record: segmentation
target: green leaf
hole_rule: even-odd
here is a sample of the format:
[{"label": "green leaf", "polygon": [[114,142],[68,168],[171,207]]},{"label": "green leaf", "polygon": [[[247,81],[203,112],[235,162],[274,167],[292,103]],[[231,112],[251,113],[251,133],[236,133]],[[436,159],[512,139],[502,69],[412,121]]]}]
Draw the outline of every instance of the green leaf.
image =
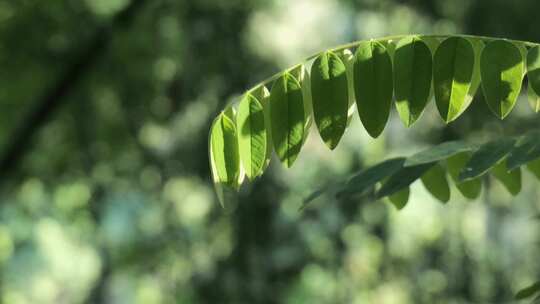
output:
[{"label": "green leaf", "polygon": [[521,171],[519,167],[511,171],[508,170],[507,166],[505,161],[501,161],[491,169],[491,172],[495,178],[501,182],[510,193],[514,196],[518,194],[521,190]]},{"label": "green leaf", "polygon": [[473,71],[473,75],[467,96],[465,102],[462,106],[462,109],[457,116],[460,116],[469,106],[473,100],[477,91],[480,86],[481,80],[480,64],[481,60],[481,55],[485,45],[483,41],[478,39],[467,38],[472,43],[475,54],[475,58]]},{"label": "green leaf", "polygon": [[440,164],[436,164],[430,169],[422,175],[421,180],[427,190],[437,199],[443,203],[447,203],[450,198],[450,188],[446,176],[446,172]]},{"label": "green leaf", "polygon": [[539,282],[535,282],[535,283],[521,290],[515,295],[515,299],[520,300],[526,299],[531,297],[535,295],[540,292],[540,280]]},{"label": "green leaf", "polygon": [[461,152],[452,156],[447,159],[447,168],[450,175],[456,186],[460,192],[464,197],[472,200],[476,199],[480,195],[482,187],[481,179],[479,178],[471,179],[467,181],[459,181],[459,174],[469,160],[472,154],[471,152]]},{"label": "green leaf", "polygon": [[534,90],[536,96],[540,94],[540,46],[535,46],[528,50],[527,57],[527,76],[530,87]]},{"label": "green leaf", "polygon": [[527,164],[527,168],[539,181],[540,179],[540,159],[537,159],[537,160],[530,162]]},{"label": "green leaf", "polygon": [[348,48],[338,53],[338,55],[344,63],[346,67],[347,80],[348,88],[348,94],[349,100],[348,102],[347,127],[350,123],[356,108],[356,105],[354,91],[354,55]]},{"label": "green leaf", "polygon": [[407,204],[409,200],[410,194],[410,189],[411,188],[407,187],[402,190],[394,194],[389,196],[388,198],[390,201],[398,210],[402,210]]},{"label": "green leaf", "polygon": [[440,45],[441,41],[439,38],[435,37],[421,37],[420,39],[428,46],[432,54],[436,54],[435,53],[437,49]]},{"label": "green leaf", "polygon": [[532,88],[531,86],[531,82],[530,81],[528,82],[527,93],[529,104],[535,113],[536,113],[540,112],[540,98]]},{"label": "green leaf", "polygon": [[421,40],[417,37],[407,37],[400,40],[395,51],[394,58],[394,85],[396,102],[396,106],[401,119],[407,127],[411,126],[422,114],[429,99],[432,79],[432,55],[428,46]]},{"label": "green leaf", "polygon": [[242,99],[238,105],[237,122],[238,137],[240,158],[247,177],[252,180],[262,174],[266,159],[267,147],[267,140],[264,111],[263,107],[259,101],[251,94],[247,93]]},{"label": "green leaf", "polygon": [[269,165],[272,154],[273,148],[273,143],[271,135],[271,131],[270,102],[270,93],[267,88],[263,85],[262,85],[249,92],[262,104],[263,108],[264,118],[266,134],[266,141],[267,139],[266,148],[265,159],[264,164],[262,169],[263,173]]},{"label": "green leaf", "polygon": [[212,126],[211,133],[211,138],[210,142],[212,155],[212,167],[216,175],[217,181],[232,187],[237,187],[236,182],[238,178],[240,170],[240,163],[238,149],[238,144],[236,134],[236,128],[234,123],[227,116],[222,113],[220,116],[218,116]]},{"label": "green leaf", "polygon": [[350,179],[345,185],[342,190],[337,193],[337,198],[341,198],[357,194],[364,194],[369,189],[376,185],[379,182],[385,179],[395,173],[402,168],[405,160],[404,158],[392,158],[394,159],[389,159],[362,171]]},{"label": "green leaf", "polygon": [[480,64],[482,87],[486,102],[493,113],[498,117],[502,119],[510,113],[514,106],[521,89],[524,67],[521,53],[518,47],[511,42],[503,40],[495,40],[488,43],[482,52]]},{"label": "green leaf", "polygon": [[415,166],[404,167],[389,177],[376,194],[376,198],[381,198],[387,196],[392,195],[402,190],[407,187],[419,178],[437,163],[429,163]]},{"label": "green leaf", "polygon": [[275,151],[282,163],[287,167],[291,167],[296,159],[304,141],[304,131],[306,118],[305,113],[302,90],[299,82],[291,73],[286,72],[274,82],[271,90],[270,99],[270,109],[272,137]]},{"label": "green leaf", "polygon": [[475,152],[473,154],[470,159],[462,170],[459,175],[459,180],[463,181],[478,177],[482,175],[508,155],[513,148],[515,141],[513,138],[501,138],[501,139],[488,142],[484,144]]},{"label": "green leaf", "polygon": [[346,67],[340,57],[332,52],[323,52],[314,62],[311,69],[311,85],[314,117],[322,139],[328,147],[332,150],[336,147],[345,131],[347,125],[348,109],[349,100]]},{"label": "green leaf", "polygon": [[510,153],[507,159],[507,165],[509,170],[513,170],[523,165],[540,157],[540,131],[532,131],[520,137],[517,141],[514,148]]},{"label": "green leaf", "polygon": [[302,204],[298,210],[302,210],[306,208],[309,203],[310,203],[322,195],[326,193],[331,193],[335,196],[337,191],[341,190],[343,187],[343,181],[340,181],[340,182],[328,184],[323,186],[312,192],[303,200]]},{"label": "green leaf", "polygon": [[451,37],[444,40],[437,49],[434,56],[433,69],[433,73],[435,97],[437,107],[441,116],[447,123],[456,119],[464,110],[468,106],[467,101],[468,95],[470,91],[473,78],[475,62],[475,52],[473,46],[469,40],[459,37]]},{"label": "green leaf", "polygon": [[292,74],[298,81],[301,87],[302,94],[304,106],[304,115],[305,119],[304,126],[304,134],[302,144],[305,142],[309,134],[310,128],[312,124],[313,120],[312,102],[311,89],[311,85],[310,76],[307,70],[303,64],[299,64],[294,68],[290,70],[290,74]]},{"label": "green leaf", "polygon": [[226,207],[226,203],[233,195],[234,190],[238,188],[241,182],[240,177],[240,162],[238,148],[238,144],[235,124],[223,111],[213,122],[210,130],[209,143],[209,158],[214,186],[220,203],[222,207]]},{"label": "green leaf", "polygon": [[355,55],[354,72],[354,81],[356,101],[360,118],[369,135],[375,138],[379,136],[383,130],[388,120],[391,105],[393,90],[393,85],[392,66],[391,59],[386,49],[381,43],[373,41],[366,41],[359,44]]},{"label": "green leaf", "polygon": [[407,159],[404,166],[414,166],[422,164],[435,162],[446,159],[456,154],[466,151],[471,151],[475,149],[475,145],[460,141],[448,141],[450,142],[445,142],[422,151],[415,154]]}]

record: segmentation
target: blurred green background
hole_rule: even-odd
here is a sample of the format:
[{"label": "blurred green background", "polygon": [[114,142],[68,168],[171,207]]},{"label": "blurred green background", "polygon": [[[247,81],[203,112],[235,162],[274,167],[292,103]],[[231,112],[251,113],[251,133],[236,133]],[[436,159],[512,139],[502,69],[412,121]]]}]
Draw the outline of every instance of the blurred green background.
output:
[{"label": "blurred green background", "polygon": [[524,172],[524,190],[514,198],[496,181],[488,178],[480,199],[469,203],[453,188],[451,201],[445,207],[430,197],[421,184],[413,184],[410,204],[399,213],[388,202],[357,199],[336,202],[331,195],[319,198],[303,211],[297,211],[304,198],[313,190],[391,156],[409,154],[442,141],[459,138],[480,142],[501,134],[517,134],[540,123],[522,95],[509,119],[501,122],[490,114],[479,93],[469,111],[447,127],[442,123],[432,102],[417,125],[406,131],[394,112],[384,134],[377,140],[369,139],[356,115],[340,146],[331,153],[313,132],[293,168],[287,171],[275,160],[261,179],[242,188],[237,205],[222,211],[213,192],[207,156],[207,138],[210,122],[225,104],[262,79],[322,49],[354,40],[404,33],[464,33],[540,41],[539,0],[469,0],[251,0],[0,0],[0,301],[4,303],[260,303],[512,303],[513,292],[540,278],[540,230],[531,218],[540,208],[538,183],[530,173]]}]

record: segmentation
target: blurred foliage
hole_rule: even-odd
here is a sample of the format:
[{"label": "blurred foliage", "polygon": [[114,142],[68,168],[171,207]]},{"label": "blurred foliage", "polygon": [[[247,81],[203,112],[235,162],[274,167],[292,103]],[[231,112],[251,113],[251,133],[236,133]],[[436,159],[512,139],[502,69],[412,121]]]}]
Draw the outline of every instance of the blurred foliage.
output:
[{"label": "blurred foliage", "polygon": [[[497,180],[484,180],[488,188],[477,201],[468,202],[453,188],[449,205],[438,205],[420,185],[413,184],[410,204],[399,214],[390,203],[355,200],[334,201],[331,196],[319,198],[303,212],[297,210],[308,193],[321,184],[332,182],[391,155],[406,155],[428,145],[458,138],[480,142],[502,133],[516,134],[539,124],[523,95],[509,120],[502,122],[489,115],[480,93],[468,112],[446,127],[440,121],[432,103],[422,120],[406,133],[395,114],[382,138],[371,140],[355,121],[338,148],[330,153],[316,136],[311,136],[300,159],[286,173],[276,160],[263,178],[243,188],[237,205],[225,212],[219,207],[210,183],[207,153],[207,135],[211,120],[224,104],[258,81],[313,52],[348,41],[399,33],[464,33],[540,41],[537,0],[452,0],[313,0],[187,0],[92,0],[78,1],[0,0],[0,154],[16,140],[15,130],[22,125],[35,126],[34,134],[9,172],[2,172],[0,208],[0,301],[7,303],[468,303],[509,303],[515,292],[540,278],[538,222],[530,219],[539,210],[539,191],[528,174],[524,176],[523,192],[512,199]],[[96,37],[99,28],[115,25],[92,65],[84,69],[43,125],[36,124],[26,115],[61,78]],[[133,6],[133,1],[142,2],[129,22],[113,23],[114,17]]]}]

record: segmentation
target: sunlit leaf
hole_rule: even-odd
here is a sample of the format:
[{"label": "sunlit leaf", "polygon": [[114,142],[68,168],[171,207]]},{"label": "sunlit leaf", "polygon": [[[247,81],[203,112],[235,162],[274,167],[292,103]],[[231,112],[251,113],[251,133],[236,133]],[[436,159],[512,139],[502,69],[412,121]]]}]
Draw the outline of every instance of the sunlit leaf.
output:
[{"label": "sunlit leaf", "polygon": [[445,142],[422,151],[415,154],[407,159],[404,165],[407,166],[414,166],[416,165],[434,162],[446,159],[451,156],[465,151],[471,151],[475,149],[475,145],[460,141],[451,141],[449,142]]},{"label": "sunlit leaf", "polygon": [[451,122],[459,116],[468,105],[466,101],[472,84],[475,62],[475,54],[473,46],[469,40],[459,37],[450,37],[443,41],[439,46],[434,56],[433,69],[433,74],[435,98],[437,107],[442,118],[447,122]]},{"label": "sunlit leaf", "polygon": [[430,169],[421,176],[421,180],[426,189],[432,194],[435,198],[444,203],[448,202],[450,198],[450,190],[448,182],[446,176],[446,172],[440,164],[436,164]]},{"label": "sunlit leaf", "polygon": [[405,167],[402,168],[388,178],[388,179],[382,186],[376,194],[376,198],[381,198],[387,196],[392,195],[402,190],[407,187],[419,178],[437,163],[428,163],[415,166]]},{"label": "sunlit leaf", "polygon": [[347,119],[349,100],[346,67],[341,58],[332,52],[323,52],[314,62],[311,69],[311,84],[313,107],[313,115],[321,137],[327,146],[332,150],[336,147],[344,133],[347,123]]},{"label": "sunlit leaf", "polygon": [[240,158],[247,177],[251,180],[262,174],[265,163],[267,150],[267,139],[265,121],[265,117],[263,107],[259,101],[249,93],[243,97],[238,106],[237,121],[237,125],[239,148]]},{"label": "sunlit leaf", "polygon": [[387,178],[402,168],[405,160],[404,158],[392,158],[394,159],[389,159],[366,169],[351,178],[346,184],[341,191],[337,193],[337,197],[340,198],[357,194],[362,194],[366,191],[374,186],[379,182]]},{"label": "sunlit leaf", "polygon": [[266,148],[265,159],[264,164],[262,169],[263,173],[269,165],[272,154],[273,148],[273,143],[271,135],[271,128],[270,105],[270,93],[267,88],[263,85],[255,89],[250,92],[261,104],[263,108],[265,126],[266,134],[266,141],[267,139]]},{"label": "sunlit leaf", "polygon": [[462,152],[452,156],[447,159],[447,167],[449,174],[456,185],[461,194],[465,197],[472,200],[477,198],[480,195],[482,187],[482,183],[480,178],[471,179],[466,181],[459,181],[459,174],[469,160],[472,154],[471,152]]},{"label": "sunlit leaf", "polygon": [[312,102],[311,87],[311,83],[310,76],[304,64],[299,64],[295,68],[291,69],[289,73],[294,76],[300,85],[303,99],[304,111],[304,132],[302,143],[305,143],[311,127],[313,120]]},{"label": "sunlit leaf", "polygon": [[362,122],[368,133],[373,137],[378,137],[383,130],[388,120],[393,92],[392,65],[390,57],[385,47],[380,43],[373,41],[366,41],[359,44],[355,55],[354,72],[354,78],[355,94],[359,115]]},{"label": "sunlit leaf", "polygon": [[499,180],[510,193],[515,196],[521,191],[521,171],[519,167],[510,171],[508,169],[505,161],[502,161],[493,167],[490,171],[497,180]]},{"label": "sunlit leaf", "polygon": [[236,128],[233,122],[225,114],[220,114],[212,126],[211,141],[210,141],[213,158],[213,164],[219,182],[223,183],[230,186],[236,186],[236,181],[238,177],[240,162],[239,160],[238,145],[236,134]]},{"label": "sunlit leaf", "polygon": [[410,189],[411,188],[407,187],[402,190],[387,197],[390,201],[398,210],[402,210],[407,204],[409,200],[410,194]]},{"label": "sunlit leaf", "polygon": [[515,296],[515,297],[517,300],[521,300],[529,298],[535,295],[540,292],[540,280],[539,282],[535,282],[535,283],[519,291]]},{"label": "sunlit leaf", "polygon": [[515,146],[509,154],[507,160],[507,165],[509,170],[512,170],[521,166],[540,157],[540,131],[533,131],[529,132],[518,139]]},{"label": "sunlit leaf", "polygon": [[214,121],[210,130],[209,143],[209,154],[210,166],[212,173],[212,177],[220,203],[224,208],[227,198],[231,192],[239,186],[240,164],[235,123],[223,112]]},{"label": "sunlit leaf", "polygon": [[401,39],[397,45],[393,58],[394,70],[394,86],[396,102],[396,106],[401,119],[407,127],[411,126],[420,116],[423,112],[429,98],[432,79],[432,55],[428,46],[419,38],[412,36]]},{"label": "sunlit leaf", "polygon": [[527,57],[527,76],[530,87],[533,89],[536,95],[540,95],[540,46],[534,46],[528,50]]},{"label": "sunlit leaf", "polygon": [[473,154],[470,159],[462,170],[459,175],[459,180],[464,181],[481,176],[494,166],[500,161],[507,156],[514,147],[515,139],[511,138],[502,138],[484,144],[475,152]]},{"label": "sunlit leaf", "polygon": [[469,106],[472,102],[480,86],[481,82],[481,73],[480,68],[481,56],[483,49],[485,45],[483,41],[478,39],[467,38],[473,46],[475,57],[474,65],[473,70],[473,74],[470,87],[464,103],[461,110],[457,116],[460,116]]},{"label": "sunlit leaf", "polygon": [[270,107],[272,138],[276,153],[283,164],[287,167],[291,167],[299,153],[304,140],[304,126],[306,118],[305,113],[302,90],[298,81],[292,74],[286,72],[274,82],[271,90],[270,99]]},{"label": "sunlit leaf", "polygon": [[356,102],[354,92],[354,55],[348,48],[338,53],[338,55],[344,63],[346,67],[347,78],[348,90],[348,94],[349,100],[348,102],[347,127],[350,123],[356,108]]},{"label": "sunlit leaf", "polygon": [[486,102],[493,113],[501,119],[507,116],[511,111],[515,104],[521,88],[524,70],[524,65],[521,53],[518,47],[511,42],[504,40],[495,40],[488,43],[482,52],[480,64],[482,87]]}]

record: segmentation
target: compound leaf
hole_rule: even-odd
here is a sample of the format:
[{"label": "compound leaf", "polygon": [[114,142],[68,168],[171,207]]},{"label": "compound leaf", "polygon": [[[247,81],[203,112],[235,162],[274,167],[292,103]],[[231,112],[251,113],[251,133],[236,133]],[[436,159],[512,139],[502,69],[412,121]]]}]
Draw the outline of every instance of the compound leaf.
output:
[{"label": "compound leaf", "polygon": [[456,154],[466,151],[470,151],[476,148],[474,145],[465,142],[459,141],[452,141],[448,142],[445,142],[417,153],[407,159],[404,166],[413,166],[428,163],[435,162],[446,159]]},{"label": "compound leaf", "polygon": [[402,190],[407,187],[419,178],[437,163],[428,163],[415,166],[405,167],[402,168],[388,178],[388,179],[382,186],[376,194],[376,198],[381,198],[387,196],[392,195]]},{"label": "compound leaf", "polygon": [[482,175],[494,166],[505,157],[507,156],[514,147],[515,139],[511,138],[502,138],[502,139],[491,141],[482,145],[477,151],[473,153],[470,159],[462,170],[459,175],[459,180],[464,181],[478,177]]}]

